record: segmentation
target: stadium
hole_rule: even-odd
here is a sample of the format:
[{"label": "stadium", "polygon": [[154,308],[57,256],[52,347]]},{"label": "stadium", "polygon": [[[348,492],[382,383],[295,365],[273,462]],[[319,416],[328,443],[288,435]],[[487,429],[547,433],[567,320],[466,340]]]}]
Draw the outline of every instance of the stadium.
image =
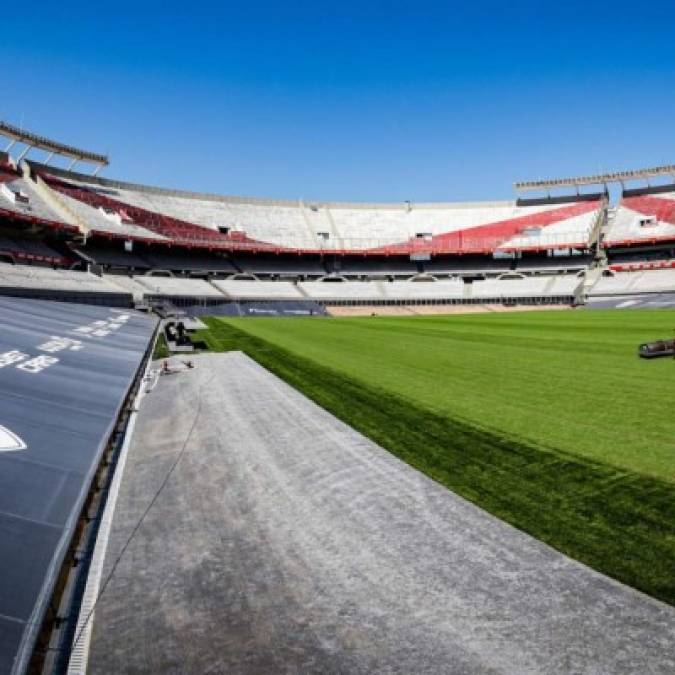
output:
[{"label": "stadium", "polygon": [[675,141],[675,24],[672,3],[505,2],[354,2],[96,3],[74,2],[6,6],[0,51],[0,675],[636,675],[675,674]]},{"label": "stadium", "polygon": [[[424,307],[515,305],[576,305],[629,306],[637,302],[653,308],[672,306],[675,228],[675,166],[558,180],[517,183],[515,189],[529,195],[510,202],[415,204],[311,203],[196,194],[100,178],[96,175],[108,158],[65,146],[2,123],[0,131],[9,138],[8,149],[23,141],[18,165],[6,152],[2,155],[2,212],[7,234],[0,243],[3,287],[27,295],[64,301],[80,301],[130,307],[135,303],[165,301],[174,306],[211,308],[219,315],[310,313],[352,314],[387,306],[386,314],[424,312]],[[71,157],[71,170],[78,161],[95,163],[93,176],[27,160],[30,149]],[[622,198],[617,206],[608,205],[609,183],[622,185]],[[44,265],[72,271],[53,275]],[[36,264],[32,269],[16,263]]]},{"label": "stadium", "polygon": [[[100,177],[110,159],[2,122],[5,149],[0,155],[0,551],[0,672],[672,672],[675,667],[675,475],[673,459],[672,358],[639,359],[638,346],[672,338],[675,301],[675,166],[515,183],[512,201],[371,203],[264,199],[196,193]],[[661,341],[650,355],[670,354]],[[621,186],[618,202],[610,198],[610,187]]]}]

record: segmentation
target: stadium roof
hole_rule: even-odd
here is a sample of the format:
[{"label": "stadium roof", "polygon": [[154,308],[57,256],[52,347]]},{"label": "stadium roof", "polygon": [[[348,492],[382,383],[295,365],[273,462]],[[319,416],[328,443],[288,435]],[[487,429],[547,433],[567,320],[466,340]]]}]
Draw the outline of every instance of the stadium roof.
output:
[{"label": "stadium roof", "polygon": [[18,158],[20,160],[24,158],[30,150],[36,148],[51,153],[45,162],[49,162],[54,154],[72,159],[69,169],[73,167],[76,162],[81,161],[97,165],[96,174],[103,167],[109,165],[109,160],[106,155],[95,153],[57,142],[24,130],[4,122],[0,120],[0,134],[11,140],[5,151],[7,151],[17,142],[24,143],[26,147]]},{"label": "stadium roof", "polygon": [[528,191],[566,187],[578,187],[584,185],[598,185],[618,182],[622,184],[627,181],[634,180],[647,180],[652,177],[665,176],[671,176],[675,178],[675,165],[665,165],[665,166],[629,171],[582,176],[570,178],[517,182],[513,187],[518,191]]}]

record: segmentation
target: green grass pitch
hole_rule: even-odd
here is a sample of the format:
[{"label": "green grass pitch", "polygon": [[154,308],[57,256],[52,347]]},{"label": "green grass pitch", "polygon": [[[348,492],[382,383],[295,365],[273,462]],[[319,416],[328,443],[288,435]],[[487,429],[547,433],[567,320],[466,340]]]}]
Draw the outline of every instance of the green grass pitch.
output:
[{"label": "green grass pitch", "polygon": [[675,605],[675,360],[644,361],[636,356],[638,343],[674,335],[675,313],[664,311],[574,311],[419,317],[332,319],[206,319],[210,329],[201,336],[215,350],[240,349],[357,429],[448,488],[578,560]]}]

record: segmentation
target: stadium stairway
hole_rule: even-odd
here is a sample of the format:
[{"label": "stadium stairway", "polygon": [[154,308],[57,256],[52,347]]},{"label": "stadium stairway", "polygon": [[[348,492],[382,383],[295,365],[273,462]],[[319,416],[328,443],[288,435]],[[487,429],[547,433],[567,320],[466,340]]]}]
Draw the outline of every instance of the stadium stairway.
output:
[{"label": "stadium stairway", "polygon": [[580,291],[585,298],[588,293],[597,282],[602,275],[605,268],[600,266],[594,268],[590,268],[586,270]]},{"label": "stadium stairway", "polygon": [[21,166],[25,180],[30,182],[42,200],[66,223],[76,227],[83,233],[89,232],[89,228],[85,222],[71,209],[67,205],[63,199],[59,198],[56,192],[50,189],[44,180],[37,173],[32,179],[30,168],[28,164],[24,162]]},{"label": "stadium stairway", "polygon": [[311,300],[312,299],[302,286],[296,283],[295,285],[299,293],[305,298],[309,300]]},{"label": "stadium stairway", "polygon": [[557,277],[555,276],[551,276],[544,288],[542,293],[545,297],[546,296],[550,295],[550,293],[557,279]]},{"label": "stadium stairway", "polygon": [[325,210],[328,220],[330,227],[331,236],[333,236],[338,243],[338,248],[345,248],[344,240],[340,235],[336,225],[335,221],[331,212],[330,208],[326,207]]},{"label": "stadium stairway", "polygon": [[301,199],[299,202],[299,208],[302,218],[303,223],[304,223],[308,233],[310,239],[319,249],[319,245],[317,239],[317,235],[309,220],[304,202]]}]

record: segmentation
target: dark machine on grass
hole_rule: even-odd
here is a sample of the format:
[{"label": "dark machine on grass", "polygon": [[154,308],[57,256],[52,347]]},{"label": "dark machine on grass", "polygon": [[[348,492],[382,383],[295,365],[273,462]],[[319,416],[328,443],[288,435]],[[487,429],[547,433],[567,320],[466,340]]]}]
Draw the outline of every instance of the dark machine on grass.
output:
[{"label": "dark machine on grass", "polygon": [[643,358],[651,358],[667,356],[675,357],[675,339],[671,339],[669,340],[658,340],[653,342],[641,344],[638,349],[639,356]]}]

